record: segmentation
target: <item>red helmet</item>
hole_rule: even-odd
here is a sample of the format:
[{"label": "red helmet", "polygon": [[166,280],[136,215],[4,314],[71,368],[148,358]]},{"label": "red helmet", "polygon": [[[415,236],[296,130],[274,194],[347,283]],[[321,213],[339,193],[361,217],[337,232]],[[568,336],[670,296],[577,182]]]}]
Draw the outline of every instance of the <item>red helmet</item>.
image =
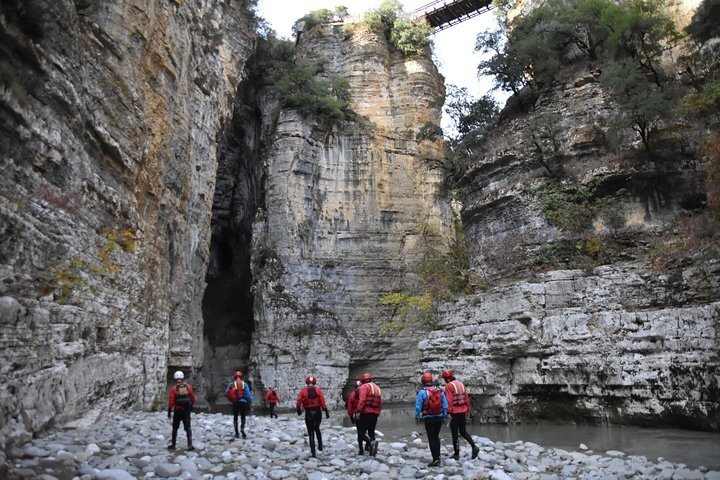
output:
[{"label": "red helmet", "polygon": [[421,378],[421,382],[424,384],[432,383],[433,380],[432,375],[430,372],[426,372],[422,374]]},{"label": "red helmet", "polygon": [[306,384],[310,384],[315,385],[317,382],[316,378],[313,376],[308,376],[306,379]]},{"label": "red helmet", "polygon": [[361,383],[365,383],[368,382],[372,380],[372,378],[371,374],[367,373],[364,373],[361,377],[360,379]]},{"label": "red helmet", "polygon": [[243,377],[243,373],[240,371],[236,371],[234,374],[234,378],[241,378]]},{"label": "red helmet", "polygon": [[453,378],[454,375],[452,370],[444,370],[441,375],[443,379],[448,379]]},{"label": "red helmet", "polygon": [[363,383],[359,380],[357,380],[355,384],[356,389],[357,388],[361,386],[362,384]]}]

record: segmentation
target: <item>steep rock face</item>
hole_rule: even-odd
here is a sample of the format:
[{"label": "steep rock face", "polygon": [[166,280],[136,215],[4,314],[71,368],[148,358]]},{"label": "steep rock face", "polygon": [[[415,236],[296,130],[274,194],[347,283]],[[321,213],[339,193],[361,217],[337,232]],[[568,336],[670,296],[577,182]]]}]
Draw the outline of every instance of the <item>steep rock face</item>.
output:
[{"label": "steep rock face", "polygon": [[52,422],[66,420],[91,409],[146,407],[163,398],[168,368],[192,371],[202,363],[201,301],[208,258],[210,229],[209,214],[215,182],[216,145],[244,64],[254,46],[251,18],[238,3],[157,1],[83,2],[34,0],[26,2],[2,2],[0,21],[3,81],[0,85],[0,138],[4,174],[0,180],[1,281],[0,318],[0,447],[24,438]]},{"label": "steep rock face", "polygon": [[[577,68],[536,102],[534,112],[505,120],[501,133],[491,139],[485,156],[465,179],[461,194],[464,207],[462,217],[473,271],[489,280],[487,290],[445,306],[438,331],[420,345],[424,367],[438,370],[448,365],[456,368],[475,392],[477,415],[489,421],[529,420],[538,418],[665,424],[718,430],[719,399],[720,289],[716,248],[684,261],[660,262],[663,247],[686,239],[679,220],[703,208],[705,197],[704,171],[691,134],[685,144],[666,143],[654,162],[638,151],[630,131],[617,143],[608,141],[608,125],[618,109],[599,87],[597,73]],[[565,159],[561,176],[567,188],[586,189],[597,206],[607,200],[609,206],[582,225],[557,222],[557,218],[576,221],[583,212],[568,202],[563,209],[549,210],[558,193],[544,189],[551,173],[542,166],[523,132],[533,120],[549,112],[556,112],[557,144]]]},{"label": "steep rock face", "polygon": [[656,426],[660,424],[716,430],[720,428],[720,401],[718,345],[720,305],[716,293],[720,285],[720,264],[716,263],[707,267],[685,270],[679,278],[655,274],[631,264],[601,267],[591,273],[580,271],[557,271],[539,275],[533,279],[500,286],[486,294],[469,297],[445,306],[439,330],[419,344],[428,369],[450,368],[457,370],[473,394],[475,415],[483,421],[493,422],[550,420],[569,422],[596,422],[631,423]]},{"label": "steep rock face", "polygon": [[[250,359],[260,385],[277,387],[287,398],[297,393],[308,373],[316,374],[332,405],[340,400],[341,390],[367,369],[385,386],[384,398],[391,400],[413,392],[406,386],[417,362],[416,340],[411,335],[389,338],[377,336],[380,325],[390,319],[390,312],[378,302],[380,295],[401,287],[404,276],[421,254],[426,243],[442,244],[452,232],[452,214],[446,202],[436,196],[441,177],[429,167],[428,158],[438,158],[440,145],[428,142],[418,145],[414,136],[425,122],[439,123],[440,108],[429,106],[443,91],[442,79],[429,58],[408,59],[391,50],[384,37],[359,26],[348,38],[331,28],[307,31],[300,34],[296,56],[324,63],[325,73],[349,79],[353,108],[360,118],[335,128],[302,117],[291,111],[281,112],[268,157],[265,210],[255,224],[253,254],[255,293],[255,328]],[[428,240],[423,238],[422,231],[434,231]]]}]

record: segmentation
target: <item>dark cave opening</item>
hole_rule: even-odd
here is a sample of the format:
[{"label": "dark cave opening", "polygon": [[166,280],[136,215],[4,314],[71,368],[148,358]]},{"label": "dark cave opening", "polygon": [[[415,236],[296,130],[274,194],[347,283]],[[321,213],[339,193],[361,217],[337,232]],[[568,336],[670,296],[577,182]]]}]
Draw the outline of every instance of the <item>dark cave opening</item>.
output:
[{"label": "dark cave opening", "polygon": [[202,302],[204,347],[203,378],[206,388],[208,402],[212,405],[219,401],[222,405],[222,394],[227,383],[232,380],[233,371],[241,370],[247,378],[253,374],[248,372],[254,328],[254,304],[252,290],[253,280],[251,267],[253,222],[263,200],[263,164],[260,158],[259,132],[260,114],[252,106],[252,87],[245,82],[239,87],[234,106],[233,117],[224,132],[217,151],[217,176],[212,211],[210,248],[205,291]]}]

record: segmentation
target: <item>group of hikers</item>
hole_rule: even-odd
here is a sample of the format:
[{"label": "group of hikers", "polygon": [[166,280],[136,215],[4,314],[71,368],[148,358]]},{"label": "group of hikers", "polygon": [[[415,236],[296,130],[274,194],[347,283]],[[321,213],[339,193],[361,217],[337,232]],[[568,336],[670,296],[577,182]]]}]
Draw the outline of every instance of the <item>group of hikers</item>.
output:
[{"label": "group of hikers", "polygon": [[[449,414],[454,453],[451,458],[459,459],[460,453],[459,436],[463,437],[472,448],[471,458],[475,459],[480,451],[466,429],[467,415],[470,409],[470,400],[465,385],[455,377],[453,370],[445,370],[440,374],[445,383],[444,388],[435,385],[432,374],[426,371],[420,378],[422,387],[417,394],[415,405],[415,417],[417,421],[423,421],[432,458],[431,467],[440,466],[440,444],[439,435],[445,419]],[[371,456],[377,455],[379,442],[374,434],[382,407],[382,391],[373,381],[371,374],[365,372],[356,383],[347,400],[347,413],[352,423],[356,425],[359,455],[367,453]],[[321,388],[317,386],[317,378],[311,375],[305,379],[306,387],[300,391],[296,402],[297,416],[305,414],[305,422],[308,433],[311,455],[316,457],[316,450],[323,451],[323,443],[320,428],[323,413],[329,419],[329,411]],[[195,402],[195,395],[192,386],[186,382],[182,370],[174,373],[175,385],[170,388],[168,418],[172,418],[172,440],[169,449],[176,449],[177,430],[182,422],[187,435],[188,449],[193,451],[190,413]],[[246,417],[253,399],[250,383],[243,381],[243,372],[235,371],[233,380],[225,387],[225,393],[233,408],[235,438],[247,438],[245,431]],[[277,416],[274,411],[281,398],[272,386],[263,399],[268,403],[271,418]],[[238,430],[238,416],[240,423]]]}]

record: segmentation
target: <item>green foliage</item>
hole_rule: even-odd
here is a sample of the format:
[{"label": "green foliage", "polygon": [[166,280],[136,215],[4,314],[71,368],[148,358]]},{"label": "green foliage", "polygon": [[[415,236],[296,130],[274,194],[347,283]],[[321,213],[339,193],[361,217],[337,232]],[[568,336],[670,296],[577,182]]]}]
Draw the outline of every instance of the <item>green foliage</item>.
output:
[{"label": "green foliage", "polygon": [[334,76],[327,80],[317,78],[318,66],[307,67],[291,65],[278,81],[276,87],[280,95],[281,104],[284,108],[296,110],[303,116],[314,116],[326,119],[332,122],[342,121],[352,114],[349,104],[350,95],[349,88],[349,82],[345,78]]},{"label": "green foliage", "polygon": [[701,47],[711,39],[720,37],[720,0],[703,0],[698,7],[694,14],[690,23],[686,28],[686,33],[697,42]]},{"label": "green foliage", "polygon": [[553,112],[543,112],[543,113],[531,119],[527,126],[523,130],[523,140],[530,147],[527,153],[542,165],[550,176],[556,177],[560,177],[564,175],[564,166],[567,156],[561,151],[559,136],[563,132],[564,128],[560,122],[560,115]]},{"label": "green foliage", "polygon": [[397,50],[407,56],[418,55],[428,55],[432,52],[433,42],[431,37],[435,30],[423,19],[407,19],[402,17],[403,8],[401,3],[396,0],[384,0],[377,9],[370,10],[363,16],[363,23],[373,30],[383,34]]},{"label": "green foliage", "polygon": [[534,192],[543,208],[543,212],[548,223],[566,232],[577,234],[581,233],[592,227],[594,220],[600,216],[607,223],[608,228],[617,230],[624,222],[624,217],[619,216],[613,217],[611,212],[620,210],[620,198],[625,194],[624,190],[617,191],[613,195],[601,196],[597,191],[603,179],[598,179],[588,184],[577,187],[566,181],[550,181],[543,184],[539,189]]},{"label": "green foliage", "polygon": [[654,160],[653,139],[662,123],[672,118],[674,111],[673,106],[666,94],[654,83],[648,82],[644,73],[637,64],[629,61],[623,61],[604,71],[600,78],[601,84],[614,98],[620,107],[619,114],[614,121],[614,127],[630,127],[639,135],[650,160]]},{"label": "green foliage", "polygon": [[463,175],[472,161],[476,158],[484,146],[489,131],[496,121],[499,115],[499,107],[492,97],[487,95],[477,99],[470,96],[466,88],[459,88],[453,85],[449,85],[446,101],[445,111],[453,122],[457,133],[449,135],[447,145],[446,183],[451,184]]},{"label": "green foliage", "polygon": [[525,71],[524,66],[510,46],[510,42],[506,29],[500,28],[480,33],[477,37],[475,50],[485,54],[491,53],[493,55],[487,60],[482,60],[478,66],[479,75],[493,76],[495,84],[494,88],[512,92],[516,95],[526,83]]},{"label": "green foliage", "polygon": [[534,88],[543,87],[553,82],[563,64],[578,58],[585,58],[591,61],[612,58],[620,59],[631,58],[644,69],[651,73],[656,83],[661,85],[662,73],[657,66],[660,55],[675,44],[680,37],[672,21],[662,13],[662,0],[624,0],[619,3],[609,0],[578,0],[571,2],[560,0],[549,0],[545,4],[505,24],[505,28],[478,35],[476,50],[494,55],[478,64],[480,73],[495,76],[496,87],[516,93],[526,84]]},{"label": "green foliage", "polygon": [[660,56],[675,45],[681,37],[672,20],[664,14],[664,0],[625,0],[619,9],[610,11],[606,19],[612,29],[612,33],[608,39],[609,51],[618,59],[630,58],[636,62],[645,70],[651,74],[656,84],[661,85],[663,80],[661,72],[657,66]]},{"label": "green foliage", "polygon": [[401,52],[406,56],[417,55],[428,55],[432,52],[433,42],[431,37],[434,33],[434,29],[426,22],[424,18],[413,20],[409,20],[399,17],[394,22],[390,37],[392,44]]},{"label": "green foliage", "polygon": [[464,293],[469,294],[482,284],[475,274],[468,270],[468,256],[465,249],[460,225],[460,231],[456,240],[447,246],[447,251],[443,253],[429,247],[425,252],[420,262],[415,266],[414,271],[420,279],[419,283],[413,288],[380,296],[380,301],[384,305],[393,307],[394,311],[391,320],[381,325],[380,330],[381,335],[396,333],[409,325],[417,323],[433,328],[437,328],[437,307],[440,302]]},{"label": "green foliage", "polygon": [[397,0],[384,0],[377,9],[370,10],[365,13],[363,18],[363,22],[375,31],[384,33],[389,38],[394,24],[396,20],[402,13],[402,4]]},{"label": "green foliage", "polygon": [[486,95],[478,99],[474,99],[465,87],[460,88],[454,85],[449,85],[446,100],[445,111],[453,122],[457,131],[461,135],[465,135],[473,131],[481,129],[485,132],[497,118],[499,111],[498,105],[490,95]]},{"label": "green foliage", "polygon": [[683,98],[681,105],[681,112],[690,116],[703,119],[709,124],[720,123],[720,79],[712,81],[700,91],[695,91],[691,92]]},{"label": "green foliage", "polygon": [[305,15],[296,21],[292,29],[295,36],[298,34],[298,27],[302,22],[304,30],[310,30],[318,26],[332,22],[336,20],[344,20],[348,15],[348,9],[344,6],[337,6],[335,10],[325,9],[321,9],[313,11]]},{"label": "green foliage", "polygon": [[433,123],[425,123],[419,130],[416,136],[416,141],[420,142],[424,140],[435,141],[443,137],[443,132],[442,128],[438,125]]}]

